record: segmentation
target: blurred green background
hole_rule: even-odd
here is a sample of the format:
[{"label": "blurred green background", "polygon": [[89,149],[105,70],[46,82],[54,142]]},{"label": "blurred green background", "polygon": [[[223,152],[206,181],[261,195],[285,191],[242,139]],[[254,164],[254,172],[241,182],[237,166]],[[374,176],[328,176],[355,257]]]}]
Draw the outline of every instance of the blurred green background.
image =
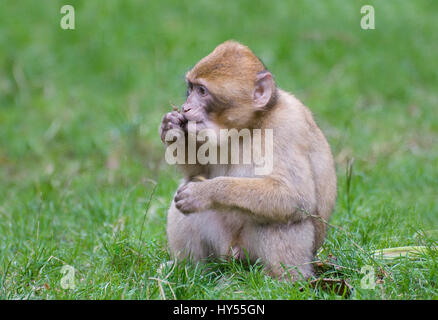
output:
[{"label": "blurred green background", "polygon": [[[348,235],[332,228],[324,249],[335,254],[339,262],[357,271],[370,257],[354,249],[349,240],[354,238],[365,250],[396,246],[430,243],[437,240],[417,237],[419,230],[432,230],[438,227],[438,2],[433,0],[401,1],[249,1],[53,1],[2,1],[0,11],[0,298],[287,298],[332,298],[336,296],[319,290],[298,291],[264,277],[259,271],[233,265],[205,274],[189,264],[173,272],[166,285],[156,280],[158,265],[167,260],[165,228],[166,211],[180,176],[176,169],[165,163],[157,128],[164,113],[184,101],[185,86],[182,78],[186,71],[222,41],[234,39],[248,45],[264,62],[274,75],[278,86],[293,93],[311,109],[317,122],[329,140],[336,160],[339,183],[338,204],[332,220],[333,225],[342,225]],[[381,290],[358,292],[358,298],[436,298],[437,264],[436,254],[419,267],[408,261],[389,271],[392,281],[386,281]],[[75,291],[59,288],[60,269],[65,263],[77,268]],[[360,7],[369,3],[375,7],[375,30],[362,30]],[[62,30],[60,9],[66,3],[75,7],[75,30]],[[354,284],[360,281],[360,273],[349,271],[342,275]],[[347,161],[354,158],[352,181],[345,177]]]}]

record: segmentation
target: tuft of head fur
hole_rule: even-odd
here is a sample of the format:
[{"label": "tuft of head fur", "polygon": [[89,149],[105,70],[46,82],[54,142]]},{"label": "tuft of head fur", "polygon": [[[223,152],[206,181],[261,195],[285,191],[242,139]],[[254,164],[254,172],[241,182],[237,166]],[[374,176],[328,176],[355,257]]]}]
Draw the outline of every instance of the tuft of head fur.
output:
[{"label": "tuft of head fur", "polygon": [[236,81],[242,81],[255,80],[257,74],[262,71],[267,70],[263,64],[248,47],[233,40],[229,40],[215,47],[212,53],[200,60],[187,74],[187,78],[194,79],[203,79],[207,81],[213,81],[223,79],[232,79]]},{"label": "tuft of head fur", "polygon": [[[199,61],[186,75],[186,80],[195,83],[203,84],[227,110],[220,117],[219,122],[231,122],[243,116],[240,122],[247,123],[253,115],[254,111],[252,107],[254,91],[257,75],[267,70],[265,66],[259,58],[246,46],[234,40],[228,40],[218,46],[208,55]],[[238,107],[238,110],[231,107]]]},{"label": "tuft of head fur", "polygon": [[187,80],[194,82],[201,82],[203,81],[208,83],[209,90],[216,94],[220,94],[224,90],[231,97],[236,94],[241,98],[243,94],[253,94],[247,90],[252,90],[257,74],[267,69],[259,58],[246,46],[234,40],[229,40],[217,46],[209,55],[199,61],[186,75]]}]

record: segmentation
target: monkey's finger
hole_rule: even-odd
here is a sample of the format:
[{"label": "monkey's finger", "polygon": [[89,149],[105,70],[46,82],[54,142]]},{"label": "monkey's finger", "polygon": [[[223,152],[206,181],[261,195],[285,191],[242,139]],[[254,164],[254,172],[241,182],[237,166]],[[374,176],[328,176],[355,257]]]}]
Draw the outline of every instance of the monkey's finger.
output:
[{"label": "monkey's finger", "polygon": [[167,124],[173,121],[174,123],[176,120],[175,115],[174,117],[171,113],[167,113],[164,117],[162,122],[165,124]]},{"label": "monkey's finger", "polygon": [[168,127],[170,129],[181,129],[180,125],[172,122],[169,122]]},{"label": "monkey's finger", "polygon": [[184,196],[181,192],[177,192],[177,194],[175,196],[175,201],[178,202],[182,201],[184,197]]},{"label": "monkey's finger", "polygon": [[173,122],[166,122],[162,124],[162,131],[168,132],[166,131],[173,129],[178,129],[182,130],[181,125]]},{"label": "monkey's finger", "polygon": [[167,124],[163,122],[160,127],[159,130],[160,136],[163,141],[164,141],[165,136],[168,130]]},{"label": "monkey's finger", "polygon": [[188,182],[184,184],[185,185],[180,186],[178,190],[177,189],[177,194],[180,194],[184,192],[188,187],[190,183],[191,182]]},{"label": "monkey's finger", "polygon": [[160,127],[159,132],[160,130],[160,135],[165,135],[170,128],[168,124],[169,123],[163,122]]},{"label": "monkey's finger", "polygon": [[181,113],[177,112],[173,112],[169,114],[169,118],[173,121],[177,123],[183,124],[181,123],[187,122],[187,119]]},{"label": "monkey's finger", "polygon": [[185,190],[184,186],[183,186],[181,187],[177,190],[176,196],[175,194],[175,199],[176,201],[181,200],[185,195],[186,197]]},{"label": "monkey's finger", "polygon": [[180,114],[180,112],[178,111],[172,111],[167,114],[169,114],[175,116],[181,115]]},{"label": "monkey's finger", "polygon": [[172,112],[168,114],[168,119],[171,121],[175,122],[179,122],[181,121],[179,115],[178,117],[178,113],[174,113]]},{"label": "monkey's finger", "polygon": [[175,203],[176,208],[184,214],[188,214],[194,211],[192,210],[190,210],[190,208],[188,204],[184,201],[179,201]]},{"label": "monkey's finger", "polygon": [[179,126],[177,127],[181,127],[183,123],[183,121],[179,118],[175,116],[171,115],[170,114],[166,120],[166,124],[173,124]]},{"label": "monkey's finger", "polygon": [[178,112],[177,112],[175,116],[182,122],[183,122],[183,123],[188,121],[187,119],[182,113]]},{"label": "monkey's finger", "polygon": [[163,125],[162,126],[160,130],[160,136],[162,141],[164,142],[173,142],[177,140],[178,138],[178,132],[177,134],[173,133],[172,136],[169,137],[167,141],[165,140],[166,138],[166,136],[170,129],[171,130],[183,130],[177,125],[168,123]]}]

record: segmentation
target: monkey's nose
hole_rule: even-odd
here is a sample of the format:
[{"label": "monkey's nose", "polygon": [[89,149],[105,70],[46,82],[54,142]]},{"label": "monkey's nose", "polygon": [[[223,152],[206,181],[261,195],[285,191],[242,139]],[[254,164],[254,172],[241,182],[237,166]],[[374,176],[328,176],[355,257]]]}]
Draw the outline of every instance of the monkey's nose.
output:
[{"label": "monkey's nose", "polygon": [[182,108],[183,112],[187,112],[191,110],[191,107],[187,105],[183,105]]}]

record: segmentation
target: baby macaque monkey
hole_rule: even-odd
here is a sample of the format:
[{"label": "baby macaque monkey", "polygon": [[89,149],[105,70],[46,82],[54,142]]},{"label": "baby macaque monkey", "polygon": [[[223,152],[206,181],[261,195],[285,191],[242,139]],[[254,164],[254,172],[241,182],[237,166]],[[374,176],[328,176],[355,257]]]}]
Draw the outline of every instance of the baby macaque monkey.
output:
[{"label": "baby macaque monkey", "polygon": [[[202,164],[200,162],[179,164],[184,177],[170,206],[167,225],[168,244],[172,255],[177,259],[187,258],[199,261],[212,257],[225,257],[262,262],[267,272],[275,277],[294,280],[313,275],[312,261],[317,250],[324,242],[326,226],[336,201],[337,185],[333,157],[327,141],[315,122],[309,110],[294,96],[276,87],[273,76],[249,48],[235,41],[227,41],[215,48],[213,52],[201,60],[186,74],[187,98],[180,111],[175,110],[164,115],[160,128],[160,137],[168,147],[176,139],[167,139],[170,130],[177,129],[183,142],[189,138],[188,122],[196,122],[196,133],[208,128],[218,133],[222,129],[250,130],[252,138],[258,128],[263,140],[271,129],[273,145],[272,170],[265,174],[257,174],[255,160],[248,163],[223,162]],[[215,145],[219,153],[231,145],[221,140]],[[238,140],[241,151],[243,142]]]}]

